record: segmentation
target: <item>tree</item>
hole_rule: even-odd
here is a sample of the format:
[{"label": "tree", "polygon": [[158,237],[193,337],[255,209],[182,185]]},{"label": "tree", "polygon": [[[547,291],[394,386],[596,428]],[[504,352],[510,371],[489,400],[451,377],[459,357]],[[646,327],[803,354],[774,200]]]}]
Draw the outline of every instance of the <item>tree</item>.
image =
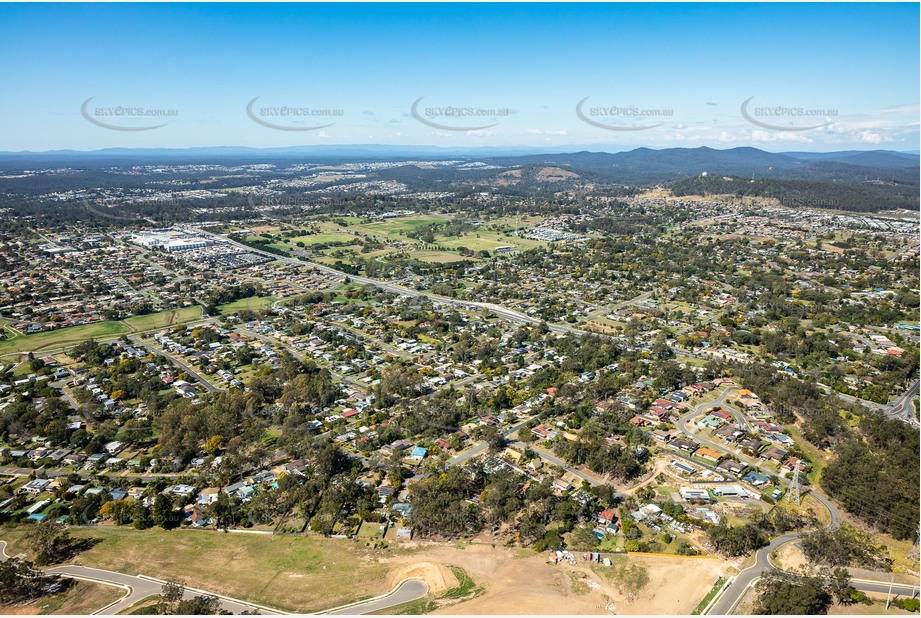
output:
[{"label": "tree", "polygon": [[212,455],[216,454],[220,449],[223,445],[225,441],[224,437],[220,435],[214,435],[206,441],[204,449],[207,454]]},{"label": "tree", "polygon": [[833,598],[825,588],[823,580],[817,577],[804,577],[772,571],[762,578],[756,588],[758,596],[753,613],[767,615],[807,615],[826,614]]},{"label": "tree", "polygon": [[490,453],[495,454],[500,452],[505,448],[506,442],[505,438],[497,428],[493,426],[487,426],[482,433],[482,438],[487,442],[489,451]]},{"label": "tree", "polygon": [[600,544],[600,540],[595,533],[593,527],[588,525],[577,526],[571,535],[570,544],[573,548],[589,550],[595,548]]},{"label": "tree", "polygon": [[25,602],[41,596],[47,585],[54,581],[54,578],[47,576],[34,567],[33,563],[17,558],[12,558],[0,563],[0,606],[8,607],[15,604]]},{"label": "tree", "polygon": [[65,559],[73,546],[73,541],[63,524],[51,519],[45,519],[37,525],[31,539],[36,557],[36,563],[40,565],[51,564]]},{"label": "tree", "polygon": [[175,527],[175,519],[173,515],[173,505],[170,499],[165,494],[157,494],[152,509],[152,520],[154,524],[164,529],[170,529]]},{"label": "tree", "polygon": [[741,526],[733,527],[724,522],[716,526],[711,527],[708,531],[709,538],[718,551],[728,556],[739,556],[744,555],[768,544],[768,538],[761,528],[753,523],[749,523]]},{"label": "tree", "polygon": [[840,567],[834,569],[831,574],[824,573],[829,584],[831,592],[839,604],[849,604],[853,602],[853,593],[857,591],[851,584],[849,572],[845,569]]},{"label": "tree", "polygon": [[141,499],[135,501],[131,508],[131,517],[134,527],[139,530],[147,529],[153,525],[149,509],[144,504]]},{"label": "tree", "polygon": [[184,584],[173,580],[169,580],[163,585],[156,605],[158,614],[164,615],[177,613],[176,611],[185,591]]},{"label": "tree", "polygon": [[220,602],[217,597],[209,596],[196,596],[192,598],[180,601],[176,609],[176,614],[181,615],[214,615],[220,613]]}]

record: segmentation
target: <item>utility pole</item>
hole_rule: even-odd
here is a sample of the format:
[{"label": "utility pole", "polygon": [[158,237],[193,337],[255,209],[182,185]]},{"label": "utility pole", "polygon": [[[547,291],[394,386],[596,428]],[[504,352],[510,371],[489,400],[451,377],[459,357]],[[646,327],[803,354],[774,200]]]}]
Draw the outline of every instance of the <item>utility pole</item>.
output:
[{"label": "utility pole", "polygon": [[921,547],[921,525],[919,525],[918,535],[915,542],[912,547],[908,555],[908,557],[912,566],[919,562],[919,558],[921,558],[921,551],[919,551],[919,547]]},{"label": "utility pole", "polygon": [[[887,611],[890,606],[891,598],[893,583],[893,575],[890,571],[890,584],[889,589],[887,594],[886,607]],[[890,547],[889,551],[890,559],[890,565],[892,561],[892,552]]]}]

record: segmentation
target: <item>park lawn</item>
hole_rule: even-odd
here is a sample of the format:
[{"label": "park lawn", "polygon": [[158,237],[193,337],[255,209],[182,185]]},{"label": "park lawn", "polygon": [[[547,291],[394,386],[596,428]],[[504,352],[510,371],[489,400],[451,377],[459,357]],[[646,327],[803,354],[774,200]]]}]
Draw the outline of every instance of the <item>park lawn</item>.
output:
[{"label": "park lawn", "polygon": [[86,325],[72,326],[30,335],[23,335],[0,342],[0,356],[8,354],[27,352],[37,352],[68,347],[92,338],[114,338],[124,334],[136,333],[193,321],[201,318],[201,307],[191,306],[180,309],[163,311],[140,316],[135,316],[119,321],[104,321]]},{"label": "park lawn", "polygon": [[435,244],[451,248],[465,247],[473,251],[488,250],[491,254],[498,246],[516,246],[521,251],[537,247],[545,246],[547,243],[535,240],[512,236],[507,236],[496,233],[471,232],[467,235],[459,237],[436,237]]},{"label": "park lawn", "polygon": [[394,240],[405,240],[405,234],[425,225],[436,223],[440,223],[452,220],[452,217],[441,215],[410,215],[412,216],[400,217],[367,223],[362,223],[350,225],[348,229],[354,229],[371,234],[377,234],[389,237]]},{"label": "park lawn", "polygon": [[512,215],[504,217],[500,217],[486,221],[481,227],[487,229],[491,226],[496,226],[500,229],[504,227],[509,227],[514,228],[517,222],[521,230],[522,229],[539,226],[544,219],[543,216],[522,214],[520,216],[516,215]]},{"label": "park lawn", "polygon": [[114,337],[132,332],[131,328],[121,322],[115,321],[104,321],[91,324],[67,327],[29,335],[21,335],[12,339],[0,341],[0,355],[4,355],[31,351],[35,352],[66,347],[77,344],[88,339],[104,337]]},{"label": "park lawn", "polygon": [[[301,613],[314,612],[385,593],[391,589],[386,579],[388,567],[381,563],[377,555],[361,543],[340,539],[237,533],[181,529],[166,531],[158,528],[140,531],[125,527],[98,526],[93,528],[70,528],[73,537],[101,539],[96,545],[78,555],[72,563],[133,574],[140,573],[157,578],[178,580],[189,586],[220,594]],[[0,529],[0,538],[16,543],[11,550],[19,551],[27,542],[19,531],[29,525],[21,525],[10,531]]]},{"label": "park lawn", "polygon": [[221,305],[217,307],[221,314],[225,314],[245,310],[257,311],[270,305],[277,300],[275,296],[267,296],[263,297],[252,297],[241,299]]},{"label": "park lawn", "polygon": [[303,242],[308,247],[319,244],[334,243],[338,243],[355,244],[357,240],[354,235],[335,232],[320,232],[320,233],[302,236],[293,237],[284,241],[290,245],[295,245],[299,242]]},{"label": "park lawn", "polygon": [[196,320],[202,318],[202,311],[200,306],[194,305],[174,310],[169,310],[143,315],[135,316],[123,320],[123,323],[135,332],[140,332],[163,328]]},{"label": "park lawn", "polygon": [[473,259],[463,257],[458,254],[445,251],[413,250],[410,253],[412,258],[419,261],[437,263],[450,263]]}]

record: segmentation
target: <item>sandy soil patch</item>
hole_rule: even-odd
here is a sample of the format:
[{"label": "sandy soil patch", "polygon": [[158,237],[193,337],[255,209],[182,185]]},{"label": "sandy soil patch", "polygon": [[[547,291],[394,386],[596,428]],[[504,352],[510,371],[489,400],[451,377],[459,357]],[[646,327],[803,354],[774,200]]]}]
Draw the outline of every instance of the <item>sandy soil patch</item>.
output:
[{"label": "sandy soil patch", "polygon": [[463,568],[483,591],[478,597],[441,607],[434,614],[594,614],[615,612],[621,614],[689,614],[710,589],[717,578],[725,572],[727,562],[717,559],[696,559],[633,555],[619,559],[617,565],[635,567],[648,574],[648,583],[630,599],[630,591],[614,573],[618,566],[608,569],[579,560],[576,565],[550,565],[545,555],[528,549],[495,547],[488,545],[468,545],[463,549],[441,546],[424,547],[411,555],[392,558],[391,577],[399,578],[418,569],[423,579],[437,581],[445,577],[447,588],[453,586],[445,576],[451,572],[440,567],[455,565]]},{"label": "sandy soil patch", "polygon": [[805,555],[795,542],[790,542],[783,545],[777,550],[773,554],[771,558],[773,563],[782,569],[798,573],[807,573],[812,570]]},{"label": "sandy soil patch", "polygon": [[430,562],[414,562],[410,564],[401,565],[388,574],[388,586],[392,589],[403,580],[412,578],[424,580],[428,586],[432,595],[437,596],[449,589],[458,586],[459,582],[447,566]]},{"label": "sandy soil patch", "polygon": [[580,176],[573,172],[557,167],[543,167],[537,172],[536,177],[537,180],[547,182],[554,182],[577,178]]}]

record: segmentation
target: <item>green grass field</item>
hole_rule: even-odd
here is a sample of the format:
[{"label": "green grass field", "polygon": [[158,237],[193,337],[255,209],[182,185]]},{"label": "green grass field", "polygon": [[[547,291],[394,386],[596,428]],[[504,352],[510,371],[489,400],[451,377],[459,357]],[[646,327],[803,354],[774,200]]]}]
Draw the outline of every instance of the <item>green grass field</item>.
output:
[{"label": "green grass field", "polygon": [[244,310],[258,311],[260,309],[270,306],[277,298],[269,296],[267,297],[251,297],[242,299],[218,306],[218,310],[223,314],[231,313]]},{"label": "green grass field", "polygon": [[0,355],[4,355],[31,351],[36,352],[66,347],[91,338],[114,337],[133,332],[128,326],[121,322],[99,322],[99,323],[70,327],[29,335],[22,335],[0,342]]},{"label": "green grass field", "polygon": [[175,310],[171,310],[140,316],[136,316],[120,321],[108,321],[69,327],[28,335],[21,335],[0,342],[0,356],[28,352],[42,352],[68,347],[89,339],[98,338],[116,338],[121,335],[168,327],[173,325],[190,322],[201,318],[201,307],[193,306]]},{"label": "green grass field", "polygon": [[[490,228],[496,225],[503,230],[515,225],[515,218],[492,221],[468,232],[465,236],[451,237],[436,234],[432,243],[426,245],[417,240],[409,238],[406,234],[423,226],[453,220],[453,215],[440,214],[424,215],[420,214],[378,221],[364,222],[356,218],[342,217],[349,225],[344,227],[333,221],[313,221],[317,233],[273,241],[271,246],[288,251],[297,249],[296,243],[301,242],[307,247],[328,243],[351,243],[347,246],[322,249],[315,259],[320,263],[333,264],[337,258],[332,255],[342,250],[346,255],[342,259],[349,260],[351,255],[360,256],[365,259],[390,256],[401,249],[389,247],[366,253],[359,253],[358,239],[353,233],[370,237],[382,242],[408,242],[406,250],[411,259],[423,262],[440,263],[449,263],[467,259],[455,252],[461,246],[476,252],[485,250],[491,253],[499,246],[515,246],[521,251],[546,245],[543,242],[505,234]],[[273,236],[282,229],[277,226],[258,229]],[[524,217],[521,227],[530,227],[540,219]],[[255,233],[249,239],[266,239]],[[446,250],[435,249],[440,246]]]},{"label": "green grass field", "polygon": [[[74,562],[84,565],[134,574],[139,573],[164,579],[173,579],[212,592],[303,613],[318,611],[385,593],[391,588],[385,577],[388,569],[375,553],[361,543],[340,539],[263,535],[179,529],[170,531],[155,529],[139,531],[123,527],[98,526],[92,529],[71,528],[73,537],[101,539],[97,545],[79,555]],[[0,529],[0,538],[11,543],[10,553],[28,551],[30,525]]]},{"label": "green grass field", "polygon": [[174,325],[193,321],[202,317],[201,307],[196,305],[175,310],[165,311],[140,316],[136,316],[123,320],[124,324],[134,331],[138,332],[168,327]]},{"label": "green grass field", "polygon": [[308,247],[319,244],[334,243],[345,243],[349,244],[354,243],[356,239],[354,235],[335,232],[322,232],[320,233],[304,236],[299,236],[291,238],[285,241],[294,245],[298,242],[302,242]]}]

